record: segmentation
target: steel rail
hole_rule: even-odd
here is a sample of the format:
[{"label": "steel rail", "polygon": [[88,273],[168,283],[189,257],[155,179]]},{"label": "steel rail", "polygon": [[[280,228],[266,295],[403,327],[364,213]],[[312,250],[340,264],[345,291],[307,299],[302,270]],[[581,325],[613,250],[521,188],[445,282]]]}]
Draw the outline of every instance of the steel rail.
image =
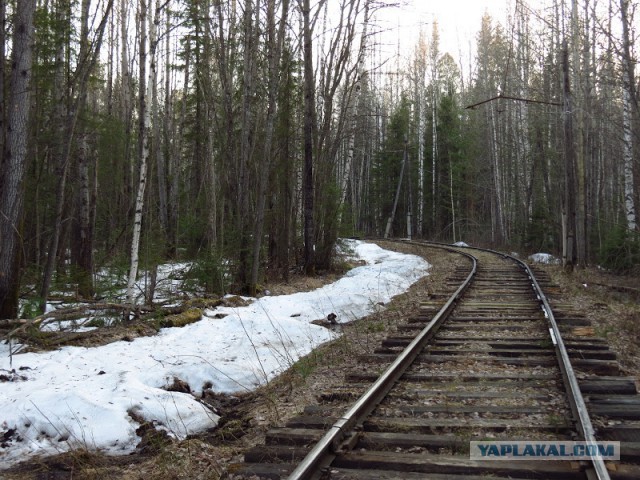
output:
[{"label": "steel rail", "polygon": [[379,404],[393,386],[406,371],[420,353],[425,345],[434,335],[443,321],[453,309],[457,301],[469,286],[477,271],[477,260],[473,255],[448,247],[439,246],[449,251],[464,255],[472,261],[472,268],[466,279],[427,325],[374,383],[357,401],[348,411],[337,420],[289,476],[287,480],[307,480],[319,478],[323,469],[327,467],[335,457],[342,443],[351,430]]},{"label": "steel rail", "polygon": [[[514,256],[492,250],[473,247],[456,247],[473,249],[493,253],[512,260],[524,269],[530,280],[533,288],[549,325],[550,333],[555,349],[564,384],[569,396],[569,402],[579,430],[585,442],[590,445],[596,445],[595,432],[576,376],[565,345],[552,309],[547,298],[528,264]],[[605,480],[610,480],[610,475],[601,456],[592,456],[589,461],[592,465],[595,476],[589,475],[590,479]]]},{"label": "steel rail", "polygon": [[[576,376],[552,309],[547,298],[529,266],[521,260],[511,257],[524,268],[531,281],[553,335],[553,340],[564,382],[569,394],[569,401],[584,441],[591,445],[596,443],[595,432]],[[610,480],[610,475],[601,456],[591,456],[590,460],[598,480]]]},{"label": "steel rail", "polygon": [[[375,408],[393,385],[409,367],[424,345],[435,333],[437,329],[453,308],[458,299],[468,287],[477,270],[477,261],[475,257],[460,250],[464,249],[477,250],[495,254],[515,262],[523,269],[529,278],[547,321],[565,386],[568,393],[570,405],[576,421],[577,427],[585,442],[595,445],[597,441],[592,423],[565,345],[552,309],[547,298],[529,266],[524,262],[514,256],[488,249],[466,246],[453,246],[436,242],[405,242],[406,243],[436,247],[463,254],[472,260],[472,271],[461,285],[432,320],[365,393],[359,399],[329,430],[289,476],[288,480],[306,480],[319,478],[322,473],[322,469],[327,467],[335,457],[341,444],[351,429]],[[589,479],[611,480],[603,458],[595,456],[590,459],[593,470],[587,473]]]}]

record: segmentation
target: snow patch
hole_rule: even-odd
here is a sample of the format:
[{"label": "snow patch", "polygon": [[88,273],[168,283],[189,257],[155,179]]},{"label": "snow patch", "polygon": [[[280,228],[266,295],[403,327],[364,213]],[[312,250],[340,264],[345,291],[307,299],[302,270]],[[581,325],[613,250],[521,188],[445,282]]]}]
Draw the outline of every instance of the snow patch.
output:
[{"label": "snow patch", "polygon": [[549,264],[559,264],[560,260],[550,254],[546,253],[536,253],[529,256],[528,260],[534,263]]},{"label": "snow patch", "polygon": [[[430,265],[420,257],[383,250],[378,246],[357,241],[347,241],[346,247],[367,264],[353,269],[336,282],[311,292],[251,299],[248,306],[224,307],[208,310],[201,320],[181,328],[164,328],[157,335],[90,348],[65,347],[49,352],[16,354],[10,364],[8,345],[0,345],[0,371],[18,370],[24,380],[0,382],[0,433],[6,440],[0,449],[0,465],[9,466],[32,456],[59,453],[80,447],[112,454],[132,453],[140,439],[136,434],[139,418],[179,439],[216,426],[219,418],[198,400],[205,388],[228,393],[252,390],[288,368],[301,357],[321,344],[336,338],[339,334],[310,322],[335,314],[337,323],[345,323],[369,314],[427,274]],[[166,390],[176,379],[189,385],[192,394]],[[161,272],[168,279],[175,270]]]},{"label": "snow patch", "polygon": [[453,244],[453,246],[460,247],[469,247],[469,245],[462,241],[458,241]]}]

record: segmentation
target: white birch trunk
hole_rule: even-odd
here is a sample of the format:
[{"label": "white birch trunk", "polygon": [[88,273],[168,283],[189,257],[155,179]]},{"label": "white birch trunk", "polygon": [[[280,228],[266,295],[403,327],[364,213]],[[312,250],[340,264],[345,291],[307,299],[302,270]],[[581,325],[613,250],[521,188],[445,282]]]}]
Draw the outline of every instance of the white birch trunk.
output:
[{"label": "white birch trunk", "polygon": [[632,113],[634,97],[634,65],[631,56],[631,51],[629,27],[628,22],[628,0],[620,0],[622,25],[623,29],[623,82],[623,158],[624,180],[624,191],[625,213],[628,230],[636,230],[637,224],[634,196],[635,189],[633,165],[634,161],[633,148],[633,117]]},{"label": "white birch trunk", "polygon": [[634,159],[633,152],[632,123],[632,96],[627,86],[629,81],[628,74],[625,73],[625,86],[623,98],[623,148],[624,182],[624,191],[625,211],[627,226],[628,230],[635,230],[637,225],[634,197],[634,186],[633,163]]},{"label": "white birch trunk", "polygon": [[438,211],[437,207],[438,189],[437,173],[438,163],[437,111],[439,96],[439,77],[438,73],[439,41],[438,24],[433,24],[431,42],[429,50],[431,74],[432,96],[432,133],[432,204],[432,223],[433,227],[438,227],[437,222]]},{"label": "white birch trunk", "polygon": [[[139,266],[139,249],[147,174],[147,167],[150,155],[151,129],[151,110],[148,106],[148,102],[152,94],[152,87],[156,80],[156,68],[155,55],[156,33],[155,23],[151,21],[149,33],[150,57],[151,63],[149,73],[149,77],[141,104],[142,121],[140,134],[143,135],[140,157],[140,167],[138,187],[136,199],[133,230],[133,235],[131,247],[130,268],[127,290],[127,303],[134,304],[134,287]],[[146,2],[140,2],[141,14],[141,63],[146,61],[146,56],[144,52],[146,45],[145,37],[147,9]]]}]

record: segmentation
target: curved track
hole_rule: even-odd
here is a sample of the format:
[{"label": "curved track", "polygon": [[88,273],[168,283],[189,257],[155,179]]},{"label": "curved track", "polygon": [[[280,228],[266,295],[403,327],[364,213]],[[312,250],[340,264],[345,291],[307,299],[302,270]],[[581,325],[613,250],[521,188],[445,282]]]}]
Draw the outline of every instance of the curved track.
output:
[{"label": "curved track", "polygon": [[301,416],[267,433],[266,444],[246,452],[245,463],[237,467],[236,475],[255,478],[410,479],[542,478],[579,479],[640,478],[640,469],[633,465],[617,464],[611,474],[601,460],[577,462],[559,461],[539,461],[470,460],[468,443],[473,440],[543,441],[576,440],[597,441],[582,392],[623,389],[634,396],[627,379],[593,377],[593,373],[610,373],[612,356],[604,342],[561,329],[550,303],[530,268],[516,259],[490,251],[454,249],[469,260],[468,268],[458,269],[448,282],[450,292],[422,303],[420,316],[408,319],[393,336],[388,337],[373,354],[363,357],[345,381],[350,387],[371,384],[347,410],[336,406],[334,400],[345,397],[339,392],[321,395],[319,404],[308,406]]}]

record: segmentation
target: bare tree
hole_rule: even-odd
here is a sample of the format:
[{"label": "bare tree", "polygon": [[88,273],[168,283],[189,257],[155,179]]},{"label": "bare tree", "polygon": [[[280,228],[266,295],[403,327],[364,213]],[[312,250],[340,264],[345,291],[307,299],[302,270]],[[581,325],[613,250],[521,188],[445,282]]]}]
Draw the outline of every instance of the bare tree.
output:
[{"label": "bare tree", "polygon": [[337,168],[340,148],[344,145],[344,138],[347,127],[354,81],[357,75],[358,62],[353,60],[353,46],[356,34],[357,19],[361,11],[361,0],[341,0],[339,5],[340,11],[339,15],[335,15],[335,24],[331,31],[326,53],[319,60],[318,105],[316,113],[311,119],[311,123],[314,164],[314,241],[315,249],[313,253],[315,268],[324,269],[330,268],[333,251],[338,234],[337,214],[339,207],[340,195],[335,193]]},{"label": "bare tree", "polygon": [[278,28],[276,32],[275,5],[275,0],[267,0],[267,9],[266,28],[267,40],[266,51],[268,67],[267,90],[267,105],[263,159],[258,178],[258,193],[253,243],[253,262],[249,287],[249,294],[255,295],[259,272],[260,258],[260,252],[263,241],[263,233],[267,188],[269,180],[273,153],[272,150],[277,102],[277,94],[280,88],[279,72],[280,60],[284,43],[289,7],[289,0],[282,0],[282,11]]},{"label": "bare tree", "polygon": [[424,163],[425,151],[425,123],[426,115],[425,86],[427,67],[427,46],[424,34],[421,30],[415,50],[414,57],[414,72],[413,70],[414,93],[416,105],[415,114],[417,118],[417,135],[418,149],[417,153],[418,161],[418,193],[416,231],[419,236],[422,236],[424,232],[424,205],[425,167]]},{"label": "bare tree", "polygon": [[573,99],[570,85],[569,58],[568,46],[565,41],[562,54],[563,80],[563,107],[565,159],[564,178],[564,197],[562,218],[563,236],[563,265],[566,271],[572,271],[576,262],[576,216],[575,175],[576,155],[574,142],[573,119]]},{"label": "bare tree", "polygon": [[[145,192],[147,180],[147,173],[152,139],[151,110],[148,104],[152,96],[153,85],[157,79],[157,66],[155,57],[157,45],[156,18],[159,14],[156,0],[156,10],[152,6],[152,1],[140,0],[139,5],[139,26],[140,30],[139,57],[140,67],[139,106],[139,139],[138,150],[140,161],[138,186],[134,212],[133,235],[131,245],[130,267],[127,288],[127,303],[134,304],[134,288],[139,266],[139,251]],[[149,24],[149,41],[147,45],[147,19],[155,10],[155,16]],[[147,57],[150,61],[149,76],[147,79]]]},{"label": "bare tree", "polygon": [[311,23],[310,0],[302,0],[303,34],[304,88],[304,125],[303,129],[304,141],[303,195],[304,213],[304,264],[306,273],[311,274],[315,273],[314,244],[314,196],[313,173],[313,132],[315,101],[315,86],[313,68],[312,33]]},{"label": "bare tree", "polygon": [[[348,179],[353,178],[352,172],[355,150],[355,141],[358,118],[362,93],[366,79],[365,63],[367,48],[370,1],[365,0],[363,26],[357,62],[357,75],[353,94],[351,100],[353,112],[347,147],[346,157],[340,181],[340,207],[344,204],[347,192]],[[340,223],[342,210],[339,211],[338,223]]]},{"label": "bare tree", "polygon": [[437,108],[439,99],[439,82],[437,65],[439,54],[439,39],[438,24],[434,22],[432,30],[432,35],[431,42],[429,46],[429,52],[431,76],[431,104],[432,130],[431,134],[432,140],[432,163],[431,167],[432,173],[432,183],[431,187],[432,201],[432,226],[438,225],[437,210],[437,204],[436,200],[439,194],[438,175],[437,176],[438,164]]},{"label": "bare tree", "polygon": [[[44,312],[57,257],[62,227],[67,177],[79,117],[86,104],[87,90],[91,74],[98,59],[105,30],[114,0],[110,0],[106,3],[102,19],[98,25],[93,45],[88,41],[89,29],[89,14],[90,0],[83,0],[81,6],[81,41],[75,80],[75,84],[67,86],[67,92],[76,92],[75,96],[70,103],[70,106],[65,118],[57,119],[62,122],[58,128],[62,132],[61,147],[58,152],[58,179],[56,195],[56,213],[48,253],[47,260],[40,291],[40,309]],[[59,116],[63,117],[65,112],[61,111]]]}]

